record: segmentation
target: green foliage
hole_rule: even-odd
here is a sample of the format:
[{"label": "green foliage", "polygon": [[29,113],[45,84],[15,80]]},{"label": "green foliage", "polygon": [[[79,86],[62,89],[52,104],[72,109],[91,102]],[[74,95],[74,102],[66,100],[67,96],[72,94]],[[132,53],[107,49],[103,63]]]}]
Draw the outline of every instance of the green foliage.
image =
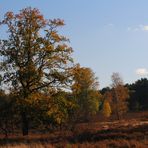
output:
[{"label": "green foliage", "polygon": [[141,78],[143,79],[138,80],[134,83],[130,85],[127,85],[128,89],[129,87],[130,93],[129,106],[130,110],[134,110],[132,111],[137,110],[135,111],[142,110],[147,110],[148,108],[148,92],[147,94],[148,88],[148,79],[144,78]]},{"label": "green foliage", "polygon": [[78,64],[73,70],[74,80],[74,84],[72,86],[73,94],[75,98],[76,102],[77,105],[78,103],[78,109],[77,118],[87,118],[91,115],[96,114],[99,108],[99,104],[100,94],[99,94],[97,89],[98,85],[97,79],[94,75],[94,74],[90,68],[86,68],[82,67],[82,69]]},{"label": "green foliage", "polygon": [[30,125],[32,128],[51,129],[59,127],[59,126],[67,123],[70,117],[72,111],[74,110],[75,106],[75,102],[69,97],[71,96],[70,94],[63,91],[54,92],[53,94],[49,93],[51,91],[44,93],[45,92],[39,93],[35,93],[29,96],[29,97],[24,104],[24,105],[22,104],[21,106],[25,106],[26,103],[27,105],[27,111],[29,112],[28,119],[31,120],[31,125]]},{"label": "green foliage", "polygon": [[60,124],[64,123],[68,120],[69,116],[69,112],[72,108],[73,110],[74,105],[74,101],[73,103],[72,100],[69,99],[68,93],[63,92],[59,92],[51,97],[53,97],[52,101],[53,99],[52,107],[50,111],[49,109],[47,113],[48,115],[48,116],[53,118],[55,122],[55,123]]}]

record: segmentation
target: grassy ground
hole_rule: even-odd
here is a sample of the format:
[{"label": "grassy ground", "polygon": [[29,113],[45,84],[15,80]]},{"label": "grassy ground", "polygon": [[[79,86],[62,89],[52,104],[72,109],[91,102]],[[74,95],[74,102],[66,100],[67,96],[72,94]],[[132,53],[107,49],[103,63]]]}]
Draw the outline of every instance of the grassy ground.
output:
[{"label": "grassy ground", "polygon": [[[129,118],[127,116],[126,120],[116,121],[108,122],[110,121],[100,122],[82,123],[76,126],[76,128],[72,131],[62,131],[45,134],[30,134],[29,136],[25,137],[24,137],[20,135],[15,135],[11,136],[7,139],[3,139],[1,135],[0,142],[0,148],[10,148],[8,147],[17,148],[55,148],[53,147],[62,148],[91,148],[89,147],[96,148],[114,148],[118,147],[125,148],[148,148],[148,114],[146,113],[141,115],[139,114],[129,115],[128,114]],[[131,115],[133,118],[130,118]],[[134,118],[135,115],[136,118]]]}]

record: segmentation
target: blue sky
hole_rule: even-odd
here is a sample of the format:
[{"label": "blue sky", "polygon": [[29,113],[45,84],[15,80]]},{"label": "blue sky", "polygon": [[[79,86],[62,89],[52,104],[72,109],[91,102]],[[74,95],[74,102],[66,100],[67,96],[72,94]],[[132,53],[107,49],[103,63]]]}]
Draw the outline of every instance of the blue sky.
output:
[{"label": "blue sky", "polygon": [[[8,11],[12,11],[16,13],[23,8],[30,6],[38,8],[45,17],[50,19],[55,18],[60,18],[65,20],[66,26],[62,30],[63,34],[69,38],[71,42],[70,45],[73,47],[74,51],[73,57],[75,58],[75,62],[79,62],[83,66],[90,67],[95,73],[98,78],[99,78],[100,88],[111,85],[110,75],[111,76],[113,72],[119,72],[121,75],[125,83],[131,83],[142,77],[147,77],[148,73],[148,7],[148,0],[72,0],[16,0],[4,0],[0,2],[0,19],[2,19],[4,14]],[[1,31],[0,38],[4,36]]]}]

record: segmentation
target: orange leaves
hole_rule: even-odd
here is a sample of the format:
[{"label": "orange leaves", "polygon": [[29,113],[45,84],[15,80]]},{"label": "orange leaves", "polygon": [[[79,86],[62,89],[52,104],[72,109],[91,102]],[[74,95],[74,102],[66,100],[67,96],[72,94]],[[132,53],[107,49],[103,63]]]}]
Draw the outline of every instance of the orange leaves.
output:
[{"label": "orange leaves", "polygon": [[5,15],[6,19],[12,19],[14,16],[13,12],[7,12]]},{"label": "orange leaves", "polygon": [[[12,12],[8,12],[4,18],[5,22],[3,24],[8,27],[8,34],[9,38],[3,42],[3,48],[1,52],[4,59],[10,59],[10,62],[6,61],[6,65],[5,70],[8,74],[7,76],[10,81],[8,82],[14,81],[18,83],[17,86],[19,87],[13,86],[19,91],[24,91],[31,92],[46,89],[51,86],[57,87],[61,86],[61,87],[65,86],[68,82],[67,70],[70,65],[72,61],[71,59],[72,48],[65,43],[69,40],[58,33],[58,27],[64,25],[64,21],[60,19],[55,19],[47,21],[43,16],[38,9],[33,9],[30,7],[26,8],[21,10],[20,13],[14,15]],[[10,76],[11,71],[14,71],[13,76]],[[15,49],[12,52],[11,49]],[[56,79],[56,84],[55,82]]]},{"label": "orange leaves", "polygon": [[7,13],[4,18],[0,25],[4,25],[8,28],[7,33],[8,38],[4,40],[1,40],[1,45],[3,46],[0,53],[3,60],[1,65],[5,65],[1,71],[4,73],[3,79],[8,88],[13,89],[16,91],[18,103],[21,108],[20,109],[21,112],[27,110],[28,115],[32,114],[34,116],[34,111],[38,111],[39,115],[35,114],[40,121],[40,115],[49,121],[50,119],[59,124],[63,122],[67,119],[69,109],[75,106],[67,99],[65,94],[60,94],[57,96],[52,96],[62,90],[69,89],[72,79],[69,75],[69,70],[72,65],[72,56],[71,58],[72,48],[66,44],[68,40],[67,38],[59,34],[58,27],[63,26],[65,21],[58,19],[48,20],[44,18],[38,9],[32,9],[31,6],[20,11],[20,13],[14,15],[11,11]]},{"label": "orange leaves", "polygon": [[61,37],[56,33],[58,32],[52,31],[50,34],[51,37],[54,41],[59,42],[61,41]]},{"label": "orange leaves", "polygon": [[127,100],[128,96],[129,98],[128,89],[122,85],[120,85],[115,88],[116,94],[117,94],[119,99],[123,101],[126,100]]},{"label": "orange leaves", "polygon": [[52,19],[54,20],[50,20],[50,23],[56,26],[61,26],[65,25],[64,22],[64,20],[58,19]]},{"label": "orange leaves", "polygon": [[116,113],[118,119],[120,119],[122,114],[127,111],[127,102],[126,102],[129,96],[129,94],[128,89],[124,86],[123,81],[120,75],[118,74],[120,73],[113,73],[112,77],[111,75],[112,81],[112,109],[114,112],[115,113]]}]

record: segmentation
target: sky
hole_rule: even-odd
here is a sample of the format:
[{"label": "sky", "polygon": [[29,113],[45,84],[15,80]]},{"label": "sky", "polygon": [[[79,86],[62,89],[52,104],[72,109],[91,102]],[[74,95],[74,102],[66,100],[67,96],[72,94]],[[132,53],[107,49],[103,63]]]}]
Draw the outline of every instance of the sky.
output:
[{"label": "sky", "polygon": [[[12,12],[17,13],[22,9],[26,7],[38,8],[43,15],[48,19],[59,18],[64,20],[66,25],[62,29],[62,34],[70,39],[70,45],[74,51],[73,56],[75,60],[75,63],[80,63],[80,65],[85,67],[89,67],[95,72],[95,76],[98,77],[100,88],[110,86],[111,82],[111,76],[113,72],[119,72],[125,83],[132,83],[141,78],[148,76],[148,0],[70,0],[4,0],[0,2],[0,19],[2,19],[4,15],[7,11],[14,11]],[[1,38],[5,37],[2,30],[4,28],[0,28],[1,32],[0,37]]]}]

